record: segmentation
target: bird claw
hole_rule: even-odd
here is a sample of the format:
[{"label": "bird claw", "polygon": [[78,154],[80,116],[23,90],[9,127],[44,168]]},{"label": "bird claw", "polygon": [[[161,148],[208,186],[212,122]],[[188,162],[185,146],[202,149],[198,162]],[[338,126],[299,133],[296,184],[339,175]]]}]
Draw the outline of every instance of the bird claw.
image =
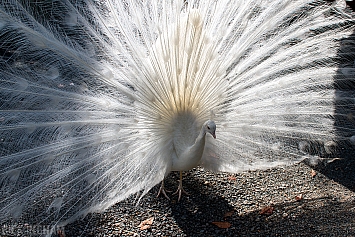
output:
[{"label": "bird claw", "polygon": [[167,192],[172,192],[167,190],[166,190],[164,186],[164,181],[162,181],[162,183],[157,195],[158,198],[162,193],[169,201],[170,199],[166,193]]},{"label": "bird claw", "polygon": [[178,203],[180,201],[182,193],[186,194],[184,195],[189,195],[189,193],[184,190],[182,186],[182,185],[179,184],[177,191],[172,194],[174,195],[178,194]]},{"label": "bird claw", "polygon": [[[182,173],[180,170],[180,176],[178,188],[173,194],[174,195],[178,194],[178,203],[180,200],[183,192],[186,195],[190,195],[183,189],[182,182]],[[166,190],[164,186],[164,179],[161,184],[161,186],[157,195],[157,197],[159,197],[161,193],[162,194],[169,200],[171,199],[167,196],[166,192],[172,192],[167,190]]]}]

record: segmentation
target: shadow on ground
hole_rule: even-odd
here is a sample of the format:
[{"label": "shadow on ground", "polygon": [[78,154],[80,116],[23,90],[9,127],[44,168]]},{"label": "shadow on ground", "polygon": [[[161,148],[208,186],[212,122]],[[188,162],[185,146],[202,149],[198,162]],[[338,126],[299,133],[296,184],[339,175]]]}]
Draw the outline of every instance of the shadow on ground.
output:
[{"label": "shadow on ground", "polygon": [[[172,206],[172,213],[178,225],[186,236],[311,236],[350,236],[351,233],[355,235],[355,222],[354,218],[355,208],[355,199],[351,199],[346,201],[341,201],[334,197],[324,197],[313,199],[304,199],[300,201],[291,201],[270,205],[273,209],[271,214],[260,214],[261,209],[252,212],[242,213],[236,207],[244,204],[238,203],[233,207],[224,197],[219,196],[220,192],[209,188],[203,180],[199,180],[189,177],[190,183],[186,183],[188,187],[194,190],[188,202],[186,200]],[[212,223],[217,221],[230,223],[231,227],[227,229],[218,228]],[[242,189],[239,195],[243,195]]]},{"label": "shadow on ground", "polygon": [[[241,189],[236,182],[225,181],[227,176],[220,180],[220,175],[214,175],[215,185],[207,172],[202,175],[208,175],[206,179],[195,171],[184,176],[184,186],[189,192],[190,196],[184,196],[180,202],[176,202],[176,196],[169,201],[162,197],[156,199],[157,186],[142,200],[142,205],[135,206],[125,201],[114,206],[104,213],[90,215],[85,219],[66,226],[65,233],[69,236],[194,236],[320,236],[352,236],[355,232],[355,196],[334,196],[330,195],[317,198],[304,198],[298,201],[294,199],[277,201],[270,205],[272,212],[268,214],[262,214],[257,199],[260,195],[260,191],[248,190],[250,186],[245,186]],[[142,230],[138,228],[139,222],[153,216],[154,222],[150,229]],[[177,186],[178,174],[173,173],[166,179],[166,186],[172,188]],[[221,222],[230,224],[229,228],[219,228],[212,222]],[[272,179],[276,176],[267,171],[262,173],[265,179]],[[256,194],[249,198],[255,201],[244,203],[239,199],[248,200],[248,192]],[[279,197],[283,196],[278,186],[269,187],[279,193]],[[253,172],[252,176],[247,176],[242,179],[257,178]],[[322,177],[314,182],[322,184]],[[230,192],[232,196],[223,196]],[[295,175],[300,175],[296,170]],[[290,169],[289,173],[294,172]],[[230,189],[226,191],[221,189]]]},{"label": "shadow on ground", "polygon": [[346,187],[350,190],[354,192],[355,192],[355,151],[353,150],[349,150],[339,155],[340,159],[334,160],[333,162],[329,163],[326,165],[321,167],[317,167],[316,170],[317,170],[329,178],[342,185]]}]

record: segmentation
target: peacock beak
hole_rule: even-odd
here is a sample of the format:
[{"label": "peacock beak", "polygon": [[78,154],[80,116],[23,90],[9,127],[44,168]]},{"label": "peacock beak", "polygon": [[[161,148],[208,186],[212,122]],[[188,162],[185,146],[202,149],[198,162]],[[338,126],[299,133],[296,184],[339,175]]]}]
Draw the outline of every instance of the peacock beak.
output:
[{"label": "peacock beak", "polygon": [[216,138],[216,136],[214,132],[210,134],[214,137],[215,140]]}]

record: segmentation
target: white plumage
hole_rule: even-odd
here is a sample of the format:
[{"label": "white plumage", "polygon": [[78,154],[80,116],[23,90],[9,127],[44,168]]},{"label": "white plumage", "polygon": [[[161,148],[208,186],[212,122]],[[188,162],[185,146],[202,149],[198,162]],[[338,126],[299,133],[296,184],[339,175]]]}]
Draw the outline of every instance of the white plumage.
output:
[{"label": "white plumage", "polygon": [[[336,60],[339,54],[346,55],[352,53],[339,51],[341,40],[351,34],[355,26],[351,16],[335,3],[299,0],[247,1],[186,1],[96,0],[26,1],[4,0],[0,3],[0,184],[0,221],[35,216],[43,223],[65,224],[90,212],[101,211],[139,191],[146,193],[172,171],[188,170],[198,165],[216,171],[238,172],[292,164],[310,156],[305,152],[313,142],[324,144],[337,141],[339,135],[334,124],[334,104],[335,100],[334,77],[338,69]],[[216,140],[205,127],[211,124],[216,123]]]}]

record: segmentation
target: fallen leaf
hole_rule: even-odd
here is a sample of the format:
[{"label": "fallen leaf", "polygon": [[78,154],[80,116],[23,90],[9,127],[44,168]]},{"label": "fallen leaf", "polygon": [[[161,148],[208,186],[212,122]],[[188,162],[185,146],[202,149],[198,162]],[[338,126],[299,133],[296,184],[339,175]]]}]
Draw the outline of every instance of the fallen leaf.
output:
[{"label": "fallen leaf", "polygon": [[231,211],[229,211],[224,214],[224,218],[231,217],[234,213],[236,211],[233,210]]},{"label": "fallen leaf", "polygon": [[295,197],[296,201],[301,201],[303,199],[303,195],[301,194],[300,194]]},{"label": "fallen leaf", "polygon": [[263,207],[260,212],[261,215],[271,215],[273,213],[274,207],[270,206],[265,206],[267,207]]},{"label": "fallen leaf", "polygon": [[65,234],[63,230],[58,230],[57,233],[59,237],[65,237]]},{"label": "fallen leaf", "polygon": [[317,174],[315,170],[312,169],[311,172],[311,176],[313,177],[317,175],[315,174]]},{"label": "fallen leaf", "polygon": [[154,218],[155,217],[150,217],[152,218],[149,218],[141,222],[139,226],[138,226],[140,229],[141,230],[149,229],[151,226],[153,222]]},{"label": "fallen leaf", "polygon": [[225,229],[230,227],[232,225],[228,222],[212,222],[212,224],[213,224],[220,228]]},{"label": "fallen leaf", "polygon": [[237,180],[236,179],[236,177],[234,176],[230,176],[229,175],[228,180],[233,181]]}]

